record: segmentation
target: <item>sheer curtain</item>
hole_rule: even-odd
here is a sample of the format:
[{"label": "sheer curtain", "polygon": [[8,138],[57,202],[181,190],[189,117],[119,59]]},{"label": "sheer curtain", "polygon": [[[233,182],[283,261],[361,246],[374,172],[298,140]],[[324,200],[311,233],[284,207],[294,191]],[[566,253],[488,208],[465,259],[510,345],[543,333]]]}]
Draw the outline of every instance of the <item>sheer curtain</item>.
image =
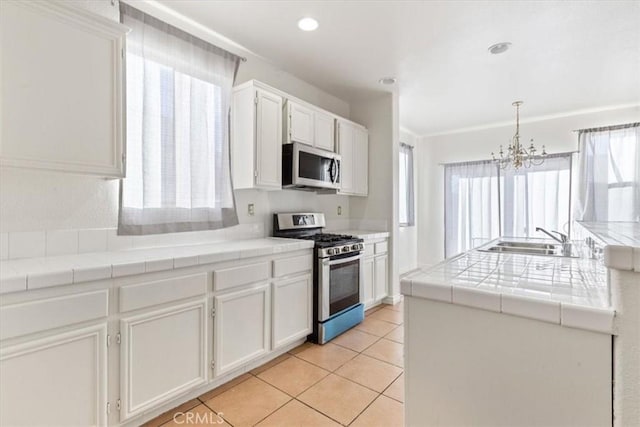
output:
[{"label": "sheer curtain", "polygon": [[401,143],[399,154],[399,226],[415,226],[415,212],[414,189],[414,173],[413,147],[407,144]]},{"label": "sheer curtain", "polygon": [[232,88],[239,57],[207,43],[131,7],[121,2],[121,21],[132,30],[127,37],[126,74],[126,102],[127,176],[121,181],[119,223],[118,234],[149,234],[223,228],[238,223],[231,183],[229,160],[229,129],[228,116]]},{"label": "sheer curtain", "polygon": [[449,257],[470,249],[492,239],[499,237],[500,230],[498,168],[492,161],[445,165],[445,256]]},{"label": "sheer curtain", "polygon": [[581,131],[579,135],[579,176],[575,216],[575,220],[586,221],[640,221],[640,122],[627,125]]},{"label": "sheer curtain", "polygon": [[545,237],[535,232],[536,227],[542,227],[549,230],[555,230],[567,233],[570,220],[570,210],[571,154],[549,155],[542,164],[537,166],[533,165],[529,168],[524,167],[517,170],[510,168],[500,171],[503,177],[501,181],[502,219],[502,235],[512,237]]}]

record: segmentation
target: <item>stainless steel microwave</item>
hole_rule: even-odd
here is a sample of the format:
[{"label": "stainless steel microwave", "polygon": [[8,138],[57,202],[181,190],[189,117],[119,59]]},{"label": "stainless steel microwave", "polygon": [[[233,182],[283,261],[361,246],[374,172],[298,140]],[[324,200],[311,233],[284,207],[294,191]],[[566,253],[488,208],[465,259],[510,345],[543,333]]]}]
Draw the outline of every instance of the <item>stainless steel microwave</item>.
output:
[{"label": "stainless steel microwave", "polygon": [[341,155],[295,142],[288,144],[283,144],[282,148],[283,152],[282,157],[282,182],[283,188],[321,189],[333,189],[338,190],[340,185]]}]

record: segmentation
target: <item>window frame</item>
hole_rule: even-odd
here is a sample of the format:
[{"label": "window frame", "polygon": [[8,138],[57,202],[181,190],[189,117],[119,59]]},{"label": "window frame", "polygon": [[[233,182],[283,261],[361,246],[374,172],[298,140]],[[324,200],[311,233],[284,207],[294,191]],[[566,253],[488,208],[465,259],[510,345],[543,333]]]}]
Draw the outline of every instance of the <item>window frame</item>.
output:
[{"label": "window frame", "polygon": [[[399,158],[399,165],[400,163],[400,157],[403,153],[403,150],[407,150],[408,154],[405,154],[410,158],[405,162],[409,167],[405,174],[405,191],[407,195],[405,208],[407,213],[406,216],[406,221],[403,222],[400,217],[400,212],[398,212],[398,225],[403,228],[408,227],[413,227],[416,225],[415,214],[416,209],[415,200],[415,166],[414,151],[415,147],[409,144],[400,141]],[[401,189],[401,176],[399,172],[398,189],[400,194]]]}]

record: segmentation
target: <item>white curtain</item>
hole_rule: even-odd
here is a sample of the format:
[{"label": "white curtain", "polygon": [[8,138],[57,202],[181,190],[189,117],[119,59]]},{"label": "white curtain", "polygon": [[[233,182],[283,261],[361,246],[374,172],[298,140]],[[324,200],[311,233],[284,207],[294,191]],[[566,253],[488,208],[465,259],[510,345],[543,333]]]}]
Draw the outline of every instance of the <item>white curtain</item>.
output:
[{"label": "white curtain", "polygon": [[118,234],[150,234],[222,228],[238,224],[231,182],[229,159],[229,126],[228,117],[232,86],[239,61],[238,57],[145,14],[121,2],[121,20],[131,31],[127,37],[126,74],[126,138],[127,142],[126,177],[121,184]]},{"label": "white curtain", "polygon": [[415,201],[414,194],[413,147],[407,144],[401,143],[399,153],[399,226],[415,226]]},{"label": "white curtain", "polygon": [[627,125],[581,131],[579,135],[579,175],[577,197],[575,212],[575,219],[581,221],[640,221],[640,122]]},{"label": "white curtain", "polygon": [[516,170],[510,167],[500,171],[502,176],[501,183],[502,235],[512,237],[545,237],[535,231],[536,227],[568,233],[570,219],[571,154],[548,156],[541,165],[521,168]]},{"label": "white curtain", "polygon": [[449,257],[478,246],[492,239],[499,237],[500,230],[498,168],[492,161],[445,165],[445,256]]}]

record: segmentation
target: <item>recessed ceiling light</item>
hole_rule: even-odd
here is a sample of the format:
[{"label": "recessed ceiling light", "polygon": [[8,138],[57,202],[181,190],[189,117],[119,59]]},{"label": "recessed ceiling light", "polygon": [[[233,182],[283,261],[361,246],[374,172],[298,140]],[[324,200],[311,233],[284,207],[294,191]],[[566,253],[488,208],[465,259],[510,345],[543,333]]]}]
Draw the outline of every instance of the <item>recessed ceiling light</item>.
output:
[{"label": "recessed ceiling light", "polygon": [[489,47],[488,50],[491,54],[499,54],[503,53],[509,49],[512,43],[508,42],[500,42],[502,43],[497,43]]},{"label": "recessed ceiling light", "polygon": [[381,84],[388,85],[392,85],[396,83],[397,82],[396,78],[392,77],[386,77],[379,79],[378,83],[379,82]]},{"label": "recessed ceiling light", "polygon": [[301,18],[298,22],[298,26],[301,30],[306,31],[313,31],[317,29],[319,25],[318,21],[314,19],[309,17]]}]

